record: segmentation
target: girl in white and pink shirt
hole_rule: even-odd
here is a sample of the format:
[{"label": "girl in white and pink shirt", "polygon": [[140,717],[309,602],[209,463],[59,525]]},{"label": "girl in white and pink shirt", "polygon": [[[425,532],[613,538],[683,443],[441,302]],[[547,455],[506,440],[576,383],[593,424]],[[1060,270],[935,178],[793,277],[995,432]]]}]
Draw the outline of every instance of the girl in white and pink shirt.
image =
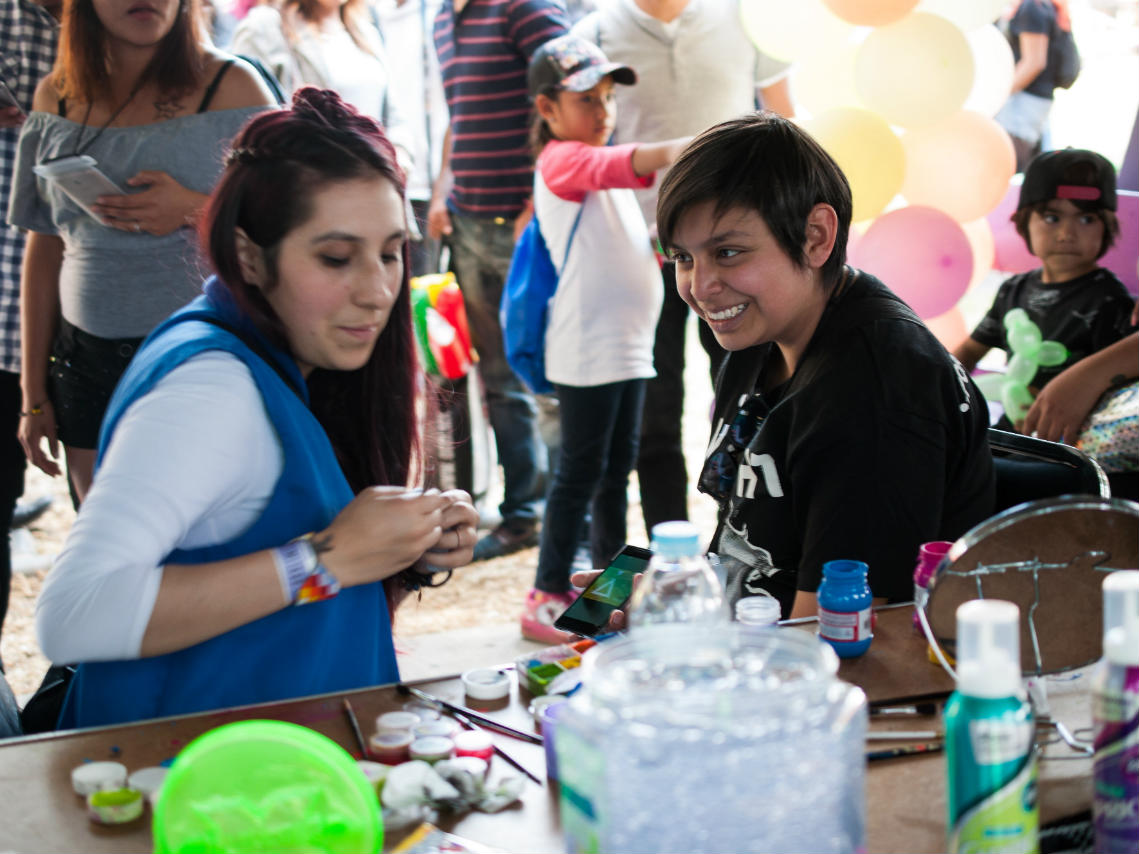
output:
[{"label": "girl in white and pink shirt", "polygon": [[555,477],[548,496],[535,582],[521,619],[523,636],[553,644],[569,637],[552,626],[553,620],[576,598],[568,577],[587,513],[591,514],[591,551],[594,566],[603,566],[626,543],[627,479],[636,461],[645,381],[653,376],[653,340],[661,303],[660,274],[646,225],[632,188],[652,186],[655,171],[671,163],[689,141],[688,137],[659,143],[607,146],[616,119],[614,85],[636,83],[634,70],[608,60],[597,46],[573,35],[548,41],[532,56],[527,83],[536,108],[531,137],[538,155],[534,184],[534,211],[555,266],[564,258],[555,295],[550,303],[545,340],[545,375],[558,392],[562,442]]}]

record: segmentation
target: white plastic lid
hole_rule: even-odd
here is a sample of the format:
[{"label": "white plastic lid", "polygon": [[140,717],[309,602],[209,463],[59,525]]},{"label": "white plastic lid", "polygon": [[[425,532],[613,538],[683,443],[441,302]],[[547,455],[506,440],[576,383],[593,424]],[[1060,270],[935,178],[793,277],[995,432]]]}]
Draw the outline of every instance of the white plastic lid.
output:
[{"label": "white plastic lid", "polygon": [[1127,666],[1139,666],[1139,570],[1124,570],[1111,573],[1103,580],[1103,656],[1112,663]]},{"label": "white plastic lid", "polygon": [[779,601],[769,596],[761,595],[743,597],[737,601],[735,608],[735,617],[738,622],[745,625],[758,626],[768,626],[776,624],[781,616],[781,607]]},{"label": "white plastic lid", "polygon": [[119,762],[107,761],[86,762],[72,770],[71,777],[74,791],[79,795],[86,796],[96,791],[107,789],[118,789],[127,785],[128,773],[126,766]]},{"label": "white plastic lid", "polygon": [[655,553],[670,557],[694,556],[700,554],[699,537],[699,532],[695,525],[687,521],[680,520],[658,523],[652,527],[652,549]]},{"label": "white plastic lid", "polygon": [[1019,630],[1019,608],[1013,603],[1001,600],[979,599],[963,603],[956,611],[957,627],[957,687],[960,692],[969,696],[994,699],[1012,696],[1019,692],[1021,681]]},{"label": "white plastic lid", "polygon": [[380,714],[376,719],[376,732],[410,732],[413,728],[421,723],[419,716],[411,712],[405,711],[391,711]]}]

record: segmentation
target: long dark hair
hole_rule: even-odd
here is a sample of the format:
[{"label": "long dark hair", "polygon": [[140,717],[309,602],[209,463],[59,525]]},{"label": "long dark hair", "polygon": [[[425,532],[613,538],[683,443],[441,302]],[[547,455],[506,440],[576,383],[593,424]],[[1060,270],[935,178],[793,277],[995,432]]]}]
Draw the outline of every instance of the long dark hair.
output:
[{"label": "long dark hair", "polygon": [[[52,84],[61,98],[69,98],[88,103],[111,97],[111,70],[108,66],[105,29],[94,8],[93,0],[65,0],[58,52],[52,74]],[[203,77],[205,65],[204,41],[200,0],[180,0],[177,16],[171,29],[156,47],[154,55],[142,73],[140,81],[153,81],[163,93],[179,93],[194,89]]]},{"label": "long dark hair", "polygon": [[[272,288],[276,277],[276,258],[282,238],[310,217],[313,194],[328,184],[357,178],[385,177],[404,195],[406,180],[396,161],[395,150],[375,121],[356,112],[333,92],[305,86],[294,94],[291,108],[260,114],[249,122],[235,140],[229,162],[215,190],[201,224],[201,238],[216,273],[259,329],[277,346],[288,351],[284,327],[259,288],[244,280],[238,260],[236,229],[241,228],[264,253]],[[372,484],[407,485],[423,476],[422,430],[427,384],[416,353],[409,294],[408,249],[405,241],[402,286],[387,323],[364,367],[350,371],[315,369],[308,379],[311,409],[328,434],[349,484],[356,493]]]}]

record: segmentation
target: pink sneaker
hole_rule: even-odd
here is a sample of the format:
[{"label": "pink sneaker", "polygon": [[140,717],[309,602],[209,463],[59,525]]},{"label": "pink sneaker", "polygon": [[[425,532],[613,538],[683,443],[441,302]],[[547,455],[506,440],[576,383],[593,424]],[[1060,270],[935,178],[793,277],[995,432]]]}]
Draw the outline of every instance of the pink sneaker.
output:
[{"label": "pink sneaker", "polygon": [[532,587],[528,593],[523,613],[521,617],[521,630],[523,637],[543,643],[554,645],[571,642],[577,639],[577,635],[557,630],[553,625],[555,619],[577,598],[576,591],[562,594],[552,594]]}]

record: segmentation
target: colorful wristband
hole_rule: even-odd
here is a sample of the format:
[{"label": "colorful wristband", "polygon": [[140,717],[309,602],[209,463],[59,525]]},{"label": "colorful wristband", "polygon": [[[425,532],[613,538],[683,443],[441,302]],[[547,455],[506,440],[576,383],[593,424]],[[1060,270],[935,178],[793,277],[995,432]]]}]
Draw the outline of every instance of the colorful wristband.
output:
[{"label": "colorful wristband", "polygon": [[283,590],[289,601],[296,605],[332,598],[340,592],[341,585],[334,575],[320,563],[319,558],[310,540],[303,536],[271,551],[276,565]]}]

